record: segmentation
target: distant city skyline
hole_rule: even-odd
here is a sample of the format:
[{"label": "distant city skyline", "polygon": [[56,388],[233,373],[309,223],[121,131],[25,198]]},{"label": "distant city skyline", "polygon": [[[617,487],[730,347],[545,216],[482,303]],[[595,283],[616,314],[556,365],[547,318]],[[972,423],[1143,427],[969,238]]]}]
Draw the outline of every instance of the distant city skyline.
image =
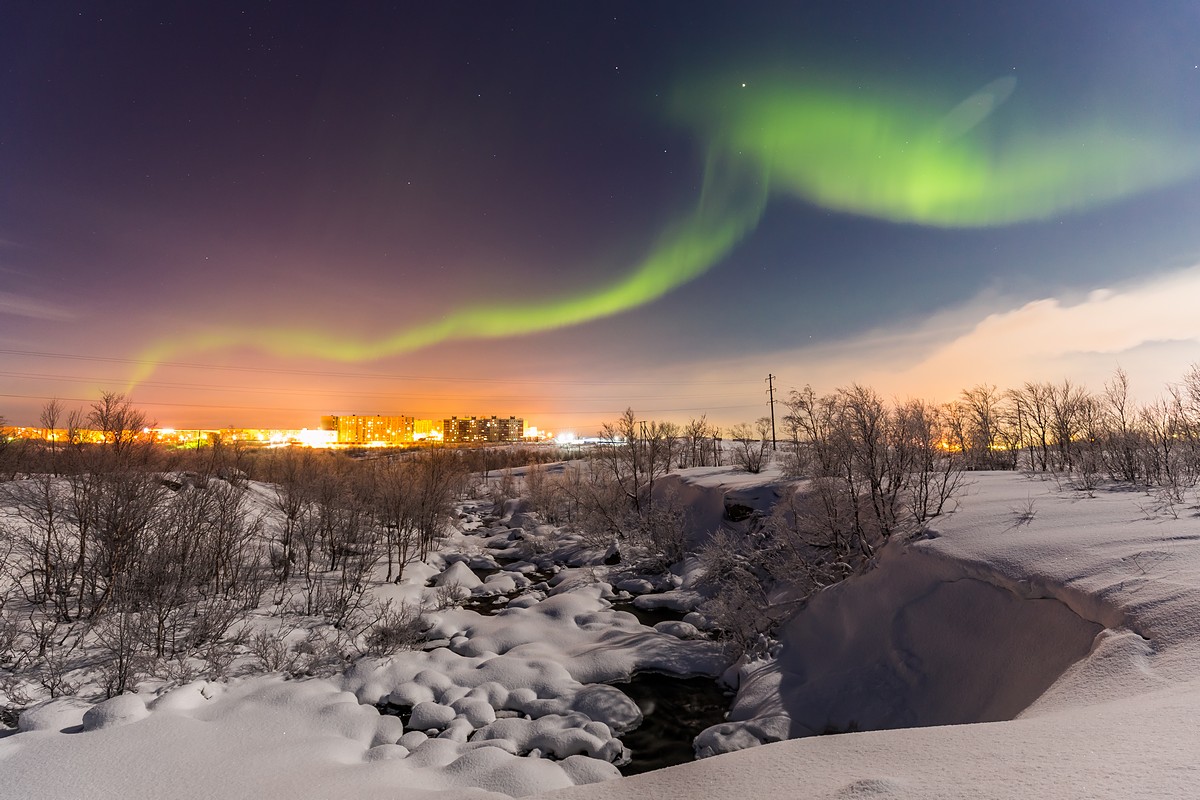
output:
[{"label": "distant city skyline", "polygon": [[1143,4],[1074,0],[907,4],[868,2],[414,4],[205,4],[181,6],[138,0],[115,7],[11,3],[0,10],[0,416],[29,425],[49,397],[86,408],[103,390],[124,392],[153,419],[179,427],[297,427],[334,411],[438,417],[507,408],[558,429],[592,433],[631,406],[641,418],[737,425],[767,414],[765,376],[775,374],[781,395],[809,384],[824,392],[858,381],[889,397],[951,400],[965,387],[1068,379],[1096,390],[1121,366],[1140,400],[1150,401],[1200,357],[1200,6],[1179,0]]}]

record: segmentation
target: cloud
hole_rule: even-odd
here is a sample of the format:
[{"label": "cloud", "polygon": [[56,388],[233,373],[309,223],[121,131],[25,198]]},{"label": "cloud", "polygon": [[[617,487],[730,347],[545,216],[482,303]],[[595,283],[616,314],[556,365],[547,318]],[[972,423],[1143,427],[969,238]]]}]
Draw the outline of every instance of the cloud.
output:
[{"label": "cloud", "polygon": [[0,315],[9,315],[48,320],[60,321],[72,319],[76,316],[70,311],[60,307],[31,298],[4,292],[0,292]]},{"label": "cloud", "polygon": [[[1136,371],[1149,346],[1158,343],[1200,343],[1200,315],[1194,299],[1200,298],[1200,266],[1116,287],[1095,288],[1076,303],[1054,297],[1040,298],[1009,309],[988,314],[967,331],[919,355],[913,363],[893,374],[915,385],[944,383],[945,376],[1012,383],[1049,377],[1048,372],[1107,361],[1110,365],[1120,361],[1130,373]],[[1176,367],[1176,376],[1188,366],[1183,362]]]},{"label": "cloud", "polygon": [[1200,359],[1200,265],[1116,285],[1084,287],[1077,291],[1029,300],[987,294],[962,305],[937,311],[927,317],[877,329],[844,340],[712,364],[698,364],[691,390],[699,390],[704,380],[744,378],[750,386],[771,371],[785,389],[810,384],[822,392],[855,382],[871,386],[887,396],[951,400],[963,389],[982,383],[1009,389],[1029,381],[1057,381],[1068,378],[1098,390],[1119,365],[1129,373],[1134,394],[1149,401]]}]

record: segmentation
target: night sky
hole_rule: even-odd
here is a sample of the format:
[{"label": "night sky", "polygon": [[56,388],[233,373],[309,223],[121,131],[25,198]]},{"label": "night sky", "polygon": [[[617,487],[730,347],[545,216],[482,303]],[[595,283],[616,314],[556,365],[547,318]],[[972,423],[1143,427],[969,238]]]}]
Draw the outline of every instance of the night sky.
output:
[{"label": "night sky", "polygon": [[82,406],[104,390],[126,391],[163,426],[315,426],[321,413],[517,414],[545,428],[589,433],[631,404],[641,417],[738,423],[764,415],[767,373],[784,389],[868,383],[890,396],[950,399],[964,386],[1071,378],[1095,388],[1120,364],[1146,400],[1200,357],[1200,4],[1190,2],[427,3],[4,3],[0,22],[0,416],[32,425],[47,397]]}]

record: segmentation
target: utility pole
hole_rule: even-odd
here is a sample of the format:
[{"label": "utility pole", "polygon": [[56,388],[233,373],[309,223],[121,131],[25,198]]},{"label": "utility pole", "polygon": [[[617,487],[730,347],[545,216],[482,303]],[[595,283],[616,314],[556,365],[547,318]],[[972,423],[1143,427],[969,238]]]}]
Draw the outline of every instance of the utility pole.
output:
[{"label": "utility pole", "polygon": [[768,386],[770,414],[771,418],[772,446],[772,451],[777,451],[776,433],[775,424],[775,402],[773,384],[774,376],[770,373],[767,378]]}]

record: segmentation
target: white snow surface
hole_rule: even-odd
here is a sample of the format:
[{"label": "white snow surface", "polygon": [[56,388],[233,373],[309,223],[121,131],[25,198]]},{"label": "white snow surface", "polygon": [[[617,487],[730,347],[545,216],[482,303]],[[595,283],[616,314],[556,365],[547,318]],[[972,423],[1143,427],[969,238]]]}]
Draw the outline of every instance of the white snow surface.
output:
[{"label": "white snow surface", "polygon": [[[1094,498],[1017,474],[977,474],[957,513],[936,521],[931,536],[886,550],[874,571],[817,595],[784,628],[778,658],[741,665],[741,685],[729,722],[706,731],[699,744],[723,755],[635,777],[616,779],[617,733],[636,723],[637,708],[617,689],[595,685],[645,669],[715,675],[726,667],[715,647],[675,624],[657,632],[610,608],[611,586],[570,576],[557,581],[549,597],[529,596],[493,618],[456,608],[437,613],[436,633],[448,647],[360,662],[341,679],[293,681],[274,676],[189,684],[163,694],[117,698],[94,707],[67,698],[24,713],[20,732],[0,737],[0,774],[5,798],[383,798],[539,796],[567,798],[959,798],[1061,798],[1200,797],[1200,521],[1194,509],[1180,509],[1178,519],[1149,511],[1148,497],[1135,491],[1096,491]],[[778,489],[777,476],[750,477],[725,470],[701,470],[677,480],[701,519],[715,520],[728,499],[756,509]],[[387,698],[416,707],[410,730],[370,705]],[[415,579],[472,574],[444,564],[411,571]],[[809,734],[857,728],[883,729],[834,736]],[[517,753],[550,754],[565,761],[526,757]],[[396,587],[411,598],[418,586]]]},{"label": "white snow surface", "polygon": [[550,797],[583,800],[747,796],[758,798],[1063,798],[1200,797],[1200,521],[1194,508],[1180,509],[1178,518],[1152,511],[1150,498],[1134,490],[1099,490],[1092,496],[1015,474],[976,474],[958,512],[935,523],[931,537],[886,552],[875,571],[820,594],[785,627],[779,659],[742,667],[744,681],[729,724],[710,729],[707,743],[733,749],[784,735],[803,736],[829,728],[880,727],[897,729],[801,738],[746,749],[615,782],[550,793]]}]

